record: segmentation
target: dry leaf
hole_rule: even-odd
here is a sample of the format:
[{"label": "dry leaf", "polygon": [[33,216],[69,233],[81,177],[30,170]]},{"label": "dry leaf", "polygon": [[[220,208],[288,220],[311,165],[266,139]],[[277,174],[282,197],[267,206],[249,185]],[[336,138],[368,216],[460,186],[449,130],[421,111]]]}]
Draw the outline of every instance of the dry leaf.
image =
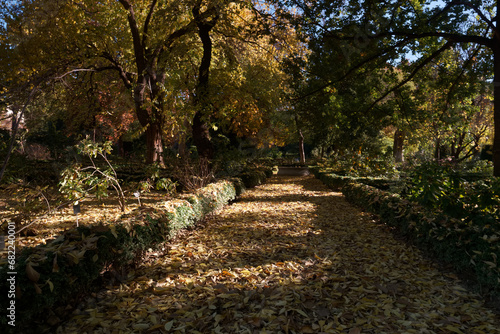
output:
[{"label": "dry leaf", "polygon": [[64,323],[61,332],[79,332],[83,327],[95,332],[108,332],[110,328],[129,328],[136,324],[136,332],[159,330],[192,333],[265,333],[347,333],[354,334],[383,332],[388,333],[433,332],[461,333],[493,333],[500,325],[495,315],[451,277],[447,277],[417,251],[392,235],[388,229],[374,220],[372,216],[348,204],[340,194],[329,190],[316,179],[309,177],[275,177],[265,184],[244,193],[236,202],[210,217],[198,228],[185,231],[169,243],[166,255],[156,254],[146,258],[126,284],[111,288],[100,301],[91,300],[87,311]]},{"label": "dry leaf", "polygon": [[38,282],[39,278],[40,278],[40,274],[32,267],[31,263],[27,263],[26,268],[26,272],[28,279],[35,283]]},{"label": "dry leaf", "polygon": [[57,261],[57,253],[54,257],[53,261],[53,265],[52,272],[56,273],[59,272],[59,267]]}]

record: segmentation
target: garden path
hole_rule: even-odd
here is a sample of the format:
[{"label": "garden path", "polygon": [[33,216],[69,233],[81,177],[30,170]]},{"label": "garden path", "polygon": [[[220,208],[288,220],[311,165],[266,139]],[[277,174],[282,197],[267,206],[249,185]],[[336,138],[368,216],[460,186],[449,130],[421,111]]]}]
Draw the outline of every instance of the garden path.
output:
[{"label": "garden path", "polygon": [[266,183],[246,192],[236,201],[191,230],[184,232],[168,244],[166,254],[151,253],[146,262],[130,275],[125,283],[107,289],[90,298],[75,311],[74,316],[59,328],[61,333],[239,333],[500,333],[500,318],[484,306],[480,298],[464,289],[456,275],[440,271],[438,266],[421,255],[417,249],[394,237],[390,230],[371,216],[346,202],[341,194],[330,190],[311,176],[297,177],[275,176]]}]

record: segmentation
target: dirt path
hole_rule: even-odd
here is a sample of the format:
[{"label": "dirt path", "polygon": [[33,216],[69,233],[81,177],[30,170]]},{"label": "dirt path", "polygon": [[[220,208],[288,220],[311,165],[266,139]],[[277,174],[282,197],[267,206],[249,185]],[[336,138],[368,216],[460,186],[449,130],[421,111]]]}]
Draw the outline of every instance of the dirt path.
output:
[{"label": "dirt path", "polygon": [[347,203],[339,193],[329,191],[321,182],[311,177],[273,177],[268,183],[247,192],[238,200],[194,230],[186,232],[170,244],[167,256],[152,256],[149,262],[137,270],[126,283],[98,294],[75,312],[74,317],[60,328],[61,333],[332,333],[500,333],[500,320],[473,295],[462,288],[457,278],[441,273],[437,267],[422,257],[417,250],[395,239],[387,229]]}]

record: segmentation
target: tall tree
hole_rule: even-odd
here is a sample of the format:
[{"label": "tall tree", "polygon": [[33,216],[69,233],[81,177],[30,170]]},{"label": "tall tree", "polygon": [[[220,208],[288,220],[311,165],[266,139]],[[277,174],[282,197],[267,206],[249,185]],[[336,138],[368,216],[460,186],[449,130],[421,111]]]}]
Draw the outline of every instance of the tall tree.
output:
[{"label": "tall tree", "polygon": [[[242,133],[254,133],[255,128],[262,127],[263,111],[273,110],[279,101],[280,82],[283,78],[270,59],[276,62],[288,50],[271,38],[270,30],[261,22],[267,19],[249,0],[139,0],[99,1],[43,0],[19,1],[19,9],[11,10],[12,18],[8,23],[10,36],[16,41],[14,47],[22,57],[24,65],[38,72],[40,68],[54,68],[53,77],[62,84],[57,87],[63,92],[56,97],[64,96],[69,101],[79,101],[69,109],[82,115],[71,120],[85,119],[96,125],[96,120],[106,120],[110,111],[103,108],[112,108],[116,119],[119,106],[128,113],[128,104],[111,103],[106,85],[116,93],[116,98],[122,98],[125,90],[129,91],[134,105],[135,115],[146,136],[146,161],[162,163],[163,140],[175,137],[169,130],[189,132],[185,129],[193,122],[193,139],[202,155],[211,156],[209,129],[217,122]],[[265,82],[274,82],[273,88],[264,88]],[[86,98],[89,108],[80,108]],[[252,82],[257,77],[262,83]],[[237,78],[235,86],[229,83]],[[29,59],[38,61],[29,64]]]},{"label": "tall tree", "polygon": [[[500,82],[500,36],[498,30],[500,19],[498,12],[500,4],[497,0],[479,1],[463,1],[457,0],[444,2],[425,0],[403,0],[381,1],[372,0],[356,1],[327,1],[305,2],[292,0],[283,2],[284,7],[298,7],[297,25],[303,27],[302,31],[314,41],[331,39],[337,41],[345,59],[350,65],[349,74],[371,62],[381,59],[396,62],[406,55],[412,52],[417,59],[406,77],[392,86],[374,102],[382,101],[391,92],[411,81],[419,71],[447,50],[454,50],[478,48],[475,58],[483,64],[483,77],[493,79],[494,83]],[[500,176],[500,85],[494,84],[495,105],[494,112],[495,135],[494,140],[494,175]],[[323,85],[319,90],[339,81],[339,77],[335,77]]]},{"label": "tall tree", "polygon": [[192,11],[195,22],[198,29],[197,33],[202,43],[203,51],[201,61],[199,66],[198,81],[196,87],[194,99],[195,113],[193,121],[192,132],[194,142],[201,157],[211,160],[214,154],[214,148],[210,138],[208,122],[205,118],[210,117],[210,105],[209,76],[212,59],[212,40],[210,35],[211,31],[220,19],[220,8],[218,4],[214,4],[203,12],[201,12],[202,1],[198,0],[193,7]]}]

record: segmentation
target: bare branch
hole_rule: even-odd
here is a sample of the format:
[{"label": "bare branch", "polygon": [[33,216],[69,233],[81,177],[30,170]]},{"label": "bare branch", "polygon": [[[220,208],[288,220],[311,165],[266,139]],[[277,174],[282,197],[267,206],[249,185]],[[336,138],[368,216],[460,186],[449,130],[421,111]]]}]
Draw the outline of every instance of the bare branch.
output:
[{"label": "bare branch", "polygon": [[64,79],[67,76],[74,73],[83,72],[96,72],[96,70],[94,69],[87,69],[83,68],[81,69],[75,69],[67,72],[59,76],[55,77],[55,79],[60,80]]},{"label": "bare branch", "polygon": [[377,35],[371,38],[384,37],[391,37],[396,36],[408,38],[413,39],[420,39],[428,37],[440,37],[445,39],[449,42],[454,43],[474,43],[493,48],[494,44],[493,40],[489,38],[481,36],[456,34],[436,31],[437,32],[414,33],[403,31],[396,31],[392,32],[385,32]]}]

